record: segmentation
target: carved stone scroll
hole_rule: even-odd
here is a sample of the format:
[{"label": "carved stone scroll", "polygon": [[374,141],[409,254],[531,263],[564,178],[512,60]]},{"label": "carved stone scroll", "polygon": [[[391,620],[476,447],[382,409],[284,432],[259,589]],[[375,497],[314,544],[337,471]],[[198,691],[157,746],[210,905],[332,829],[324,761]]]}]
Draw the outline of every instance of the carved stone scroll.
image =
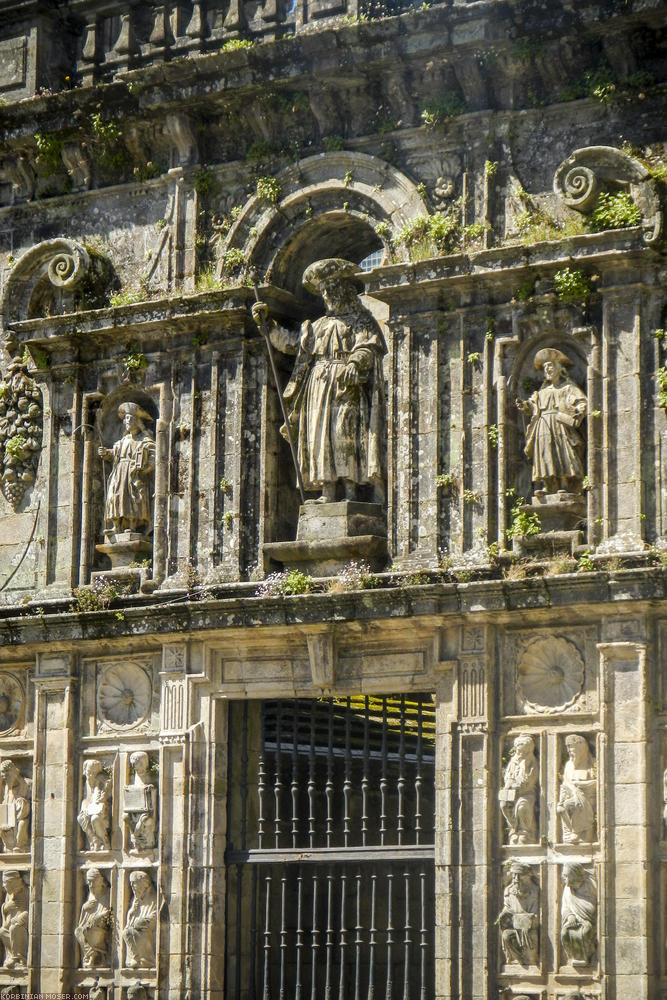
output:
[{"label": "carved stone scroll", "polygon": [[595,205],[599,193],[606,185],[628,191],[642,216],[643,238],[646,244],[655,244],[662,234],[663,220],[660,199],[656,185],[649,172],[639,161],[618,149],[607,146],[593,146],[575,150],[556,170],[553,185],[555,193],[561,197],[566,205],[582,213],[590,212]]}]

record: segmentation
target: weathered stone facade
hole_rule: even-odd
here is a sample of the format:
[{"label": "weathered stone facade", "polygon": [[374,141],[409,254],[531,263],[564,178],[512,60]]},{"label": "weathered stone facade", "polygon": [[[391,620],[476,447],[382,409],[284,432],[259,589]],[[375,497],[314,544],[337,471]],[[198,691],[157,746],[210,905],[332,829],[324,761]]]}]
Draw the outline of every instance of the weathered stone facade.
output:
[{"label": "weathered stone facade", "polygon": [[[667,995],[667,386],[665,9],[657,0],[538,6],[523,0],[412,6],[320,0],[312,4],[7,0],[0,33],[0,996],[21,989],[117,1000],[402,996],[404,1000],[663,1000]],[[302,506],[285,422],[309,500]],[[282,412],[271,362],[287,398]]]}]

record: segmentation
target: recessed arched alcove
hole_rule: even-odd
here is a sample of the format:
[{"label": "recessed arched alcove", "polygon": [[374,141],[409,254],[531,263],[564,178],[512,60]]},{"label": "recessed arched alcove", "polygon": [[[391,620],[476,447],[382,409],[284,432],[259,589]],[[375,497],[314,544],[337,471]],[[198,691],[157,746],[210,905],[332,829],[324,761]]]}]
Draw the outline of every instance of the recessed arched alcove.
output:
[{"label": "recessed arched alcove", "polygon": [[342,150],[307,158],[285,169],[275,177],[277,197],[272,203],[258,195],[250,199],[228,235],[224,250],[241,249],[247,265],[255,270],[259,278],[290,291],[306,304],[315,304],[301,286],[302,272],[312,261],[326,257],[340,256],[359,263],[371,253],[385,246],[385,237],[378,235],[378,229],[396,230],[418,216],[427,214],[427,208],[416,186],[408,177],[386,162],[365,154]]}]

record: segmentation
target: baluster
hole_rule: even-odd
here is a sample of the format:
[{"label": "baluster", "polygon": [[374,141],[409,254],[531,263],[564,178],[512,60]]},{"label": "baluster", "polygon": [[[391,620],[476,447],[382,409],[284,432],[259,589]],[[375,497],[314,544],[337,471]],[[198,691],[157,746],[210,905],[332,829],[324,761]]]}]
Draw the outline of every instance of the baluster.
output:
[{"label": "baluster", "polygon": [[403,1000],[409,1000],[409,982],[410,950],[411,939],[410,934],[411,927],[410,922],[409,896],[410,888],[410,873],[406,870],[404,874],[405,910],[405,914],[404,929],[405,933],[404,940],[404,967],[403,990]]},{"label": "baluster", "polygon": [[81,70],[82,83],[84,86],[91,85],[95,82],[95,73],[98,55],[98,28],[96,19],[87,23],[84,29],[84,36],[81,54]]},{"label": "baluster", "polygon": [[291,798],[292,806],[292,822],[291,827],[292,847],[297,847],[298,831],[298,793],[299,789],[298,782],[298,725],[299,703],[297,699],[294,699],[293,708],[293,730],[292,763]]},{"label": "baluster", "polygon": [[428,942],[427,942],[426,909],[426,872],[422,869],[420,872],[420,1000],[426,1000],[426,966]]},{"label": "baluster", "polygon": [[313,875],[312,910],[311,953],[311,991],[310,1000],[318,1000],[319,996],[318,989],[317,975],[318,961],[318,954],[320,946],[320,932],[318,928],[317,915],[318,879],[318,875]]},{"label": "baluster", "polygon": [[392,966],[393,933],[392,914],[392,903],[393,875],[390,871],[387,875],[387,914],[386,947],[387,953],[386,958],[387,972],[385,996],[385,1000],[391,1000],[393,991]]},{"label": "baluster", "polygon": [[274,780],[274,834],[275,848],[280,848],[280,831],[281,825],[280,806],[280,802],[282,790],[281,771],[282,720],[282,711],[283,705],[282,701],[277,701],[276,735],[275,765]]},{"label": "baluster", "polygon": [[164,4],[160,4],[154,9],[153,22],[153,27],[149,37],[150,53],[151,60],[163,60],[166,52],[173,42],[173,38],[171,35],[169,15],[167,8]]},{"label": "baluster", "polygon": [[333,701],[329,699],[328,736],[327,779],[325,789],[327,811],[326,826],[326,839],[327,847],[332,847],[333,825],[333,766],[334,762],[333,753]]},{"label": "baluster", "polygon": [[350,724],[351,720],[350,701],[349,696],[346,701],[345,736],[345,757],[343,790],[344,812],[343,826],[344,836],[344,846],[349,847],[350,829],[350,799],[352,786],[351,779],[351,760],[350,737]]},{"label": "baluster", "polygon": [[280,1000],[285,1000],[286,996],[286,964],[287,938],[288,934],[286,924],[286,900],[287,868],[283,862],[281,873],[281,908],[280,931],[280,983],[279,994]]},{"label": "baluster", "polygon": [[193,0],[191,17],[185,31],[185,36],[194,44],[198,47],[200,46],[204,36],[204,27],[203,0]]},{"label": "baluster", "polygon": [[316,791],[315,776],[315,707],[311,703],[310,714],[310,735],[309,758],[309,770],[307,788],[309,815],[308,823],[309,847],[313,848],[315,845],[315,795]]},{"label": "baluster", "polygon": [[399,753],[399,770],[397,782],[397,841],[398,845],[402,845],[403,841],[404,823],[405,768],[405,698],[401,695],[400,706]]},{"label": "baluster", "polygon": [[362,838],[362,846],[367,846],[368,826],[368,811],[369,771],[369,697],[365,696],[364,723],[363,748],[361,790],[361,816]]},{"label": "baluster", "polygon": [[132,20],[132,10],[126,9],[119,14],[121,22],[120,31],[116,41],[108,57],[109,64],[114,66],[117,72],[121,72],[129,69],[130,57],[134,49],[134,44]]},{"label": "baluster", "polygon": [[325,989],[324,995],[326,1000],[331,1000],[332,984],[332,970],[333,956],[334,934],[332,923],[333,899],[333,874],[330,870],[327,875],[327,923],[325,944],[326,952]]},{"label": "baluster", "polygon": [[304,946],[302,920],[302,887],[303,877],[301,867],[299,867],[297,877],[297,912],[296,935],[296,943],[295,947],[296,953],[296,978],[294,1000],[301,1000],[302,996],[302,973],[303,951]]},{"label": "baluster", "polygon": [[422,802],[422,768],[423,746],[422,731],[423,715],[422,717],[423,708],[421,696],[418,701],[417,720],[417,737],[416,760],[415,789],[415,844],[419,845],[421,841],[421,822],[422,816],[421,812]]},{"label": "baluster", "polygon": [[347,930],[345,926],[346,883],[347,877],[344,867],[340,877],[341,886],[340,919],[339,950],[340,955],[338,1000],[345,1000],[345,956],[347,945]]},{"label": "baluster", "polygon": [[387,707],[386,698],[383,698],[382,719],[381,765],[380,792],[380,845],[385,846],[386,826],[386,818],[387,766]]},{"label": "baluster", "polygon": [[[247,849],[247,817],[248,795],[248,703],[246,699],[243,704],[242,729],[241,752],[241,775],[240,782],[241,804],[241,850]],[[230,730],[229,742],[229,746],[233,748],[234,744]],[[230,724],[231,718],[234,713],[230,711]]]},{"label": "baluster", "polygon": [[376,940],[377,929],[375,924],[376,918],[376,886],[377,874],[374,870],[371,874],[371,897],[370,918],[369,939],[368,962],[368,981],[367,1000],[374,1000],[375,996],[375,962]]},{"label": "baluster", "polygon": [[270,910],[271,906],[270,902],[271,896],[271,872],[269,868],[268,874],[264,877],[265,883],[265,923],[263,935],[264,944],[263,946],[264,956],[263,979],[263,1000],[271,1000],[271,985],[270,981],[271,969],[271,929],[270,925],[271,915]]},{"label": "baluster", "polygon": [[356,875],[356,913],[355,936],[355,971],[354,1000],[361,1000],[360,992],[361,988],[360,980],[361,974],[361,969],[362,947],[363,942],[362,935],[361,912],[361,870]]}]

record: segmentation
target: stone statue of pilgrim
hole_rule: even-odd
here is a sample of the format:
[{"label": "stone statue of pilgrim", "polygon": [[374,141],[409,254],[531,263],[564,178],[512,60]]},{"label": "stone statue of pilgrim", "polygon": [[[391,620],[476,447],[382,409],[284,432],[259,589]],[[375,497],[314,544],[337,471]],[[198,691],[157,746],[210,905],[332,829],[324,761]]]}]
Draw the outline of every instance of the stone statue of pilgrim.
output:
[{"label": "stone statue of pilgrim", "polygon": [[581,389],[568,378],[566,372],[573,362],[556,348],[545,348],[535,353],[534,364],[536,369],[543,372],[544,385],[526,400],[516,399],[516,407],[529,417],[529,423],[526,432],[525,454],[532,462],[532,479],[534,483],[543,483],[543,489],[538,493],[580,492],[585,474],[584,457],[585,443],[578,429],[586,414],[587,400]]},{"label": "stone statue of pilgrim", "polygon": [[152,530],[151,489],[155,460],[155,443],[152,435],[145,425],[154,419],[135,402],[124,402],[119,406],[118,415],[123,423],[124,435],[110,448],[100,447],[97,452],[101,458],[113,463],[108,482],[104,515],[106,524],[111,526],[115,533],[130,531],[148,534]]},{"label": "stone statue of pilgrim", "polygon": [[[303,284],[307,289],[323,298],[327,313],[313,322],[306,320],[299,331],[289,331],[273,323],[268,331],[272,344],[283,353],[297,355],[292,375],[283,393],[305,490],[320,492],[320,497],[306,502],[334,502],[340,482],[347,500],[359,499],[359,487],[371,487],[373,502],[384,501],[386,420],[382,359],[387,349],[379,324],[358,298],[363,286],[359,278],[362,269],[348,260],[331,258],[314,262],[304,271]],[[259,326],[261,316],[269,313],[266,304],[258,301],[253,307],[253,317]]]}]

